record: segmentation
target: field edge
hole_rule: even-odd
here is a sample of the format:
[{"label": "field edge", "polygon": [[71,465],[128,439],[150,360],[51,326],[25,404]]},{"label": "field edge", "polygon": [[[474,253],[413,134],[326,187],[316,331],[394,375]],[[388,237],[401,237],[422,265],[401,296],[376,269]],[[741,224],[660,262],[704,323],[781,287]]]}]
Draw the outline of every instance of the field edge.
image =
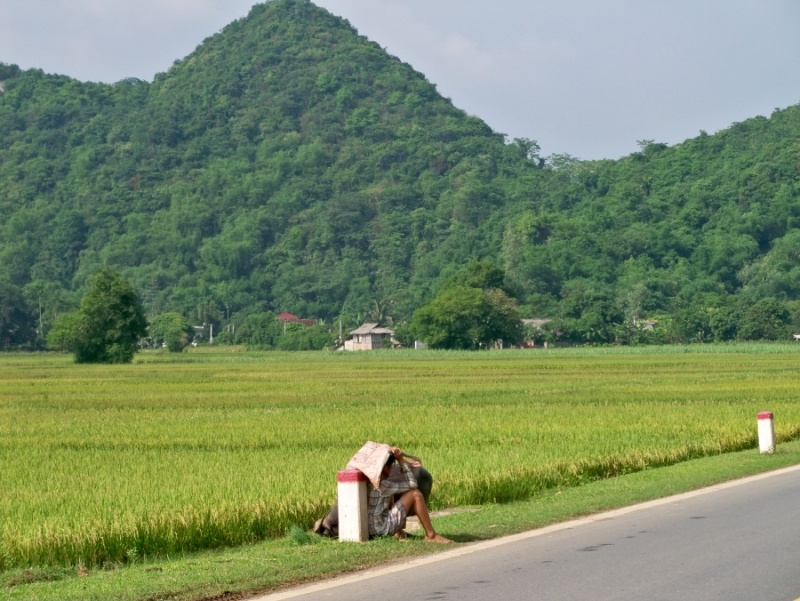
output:
[{"label": "field edge", "polygon": [[[151,561],[146,558],[134,565],[105,570],[13,570],[0,575],[0,601],[30,599],[45,601],[68,599],[76,601],[153,601],[157,599],[184,601],[236,601],[384,564],[442,551],[415,538],[409,543],[381,540],[363,544],[347,544],[311,536],[303,537],[292,536],[237,548],[189,554],[181,557]],[[698,459],[593,482],[577,487],[549,490],[529,501],[484,505],[469,511],[436,518],[435,525],[440,532],[462,544],[498,538],[572,519],[771,471],[800,463],[800,440],[780,444],[774,454],[761,454],[754,449]]]}]

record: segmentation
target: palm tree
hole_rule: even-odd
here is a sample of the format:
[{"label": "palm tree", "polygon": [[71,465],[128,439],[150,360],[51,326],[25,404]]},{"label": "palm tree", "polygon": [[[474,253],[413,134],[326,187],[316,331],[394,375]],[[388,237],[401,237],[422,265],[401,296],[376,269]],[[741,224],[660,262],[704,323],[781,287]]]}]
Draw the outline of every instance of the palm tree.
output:
[{"label": "palm tree", "polygon": [[374,299],[372,302],[372,307],[367,315],[367,319],[372,322],[382,325],[390,325],[393,323],[393,319],[390,313],[389,314],[390,308],[394,301],[390,301]]}]

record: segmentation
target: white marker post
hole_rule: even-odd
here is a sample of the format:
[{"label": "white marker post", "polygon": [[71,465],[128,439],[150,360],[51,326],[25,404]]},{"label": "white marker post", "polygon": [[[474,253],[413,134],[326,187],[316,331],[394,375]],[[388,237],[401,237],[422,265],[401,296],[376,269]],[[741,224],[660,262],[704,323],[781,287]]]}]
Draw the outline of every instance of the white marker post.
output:
[{"label": "white marker post", "polygon": [[367,483],[368,479],[360,470],[350,469],[337,472],[338,511],[339,521],[339,539],[343,541],[356,542],[363,542],[369,539],[367,514],[368,510]]},{"label": "white marker post", "polygon": [[773,453],[775,450],[775,437],[773,416],[773,412],[761,412],[757,414],[758,422],[758,426],[759,448],[761,453]]}]

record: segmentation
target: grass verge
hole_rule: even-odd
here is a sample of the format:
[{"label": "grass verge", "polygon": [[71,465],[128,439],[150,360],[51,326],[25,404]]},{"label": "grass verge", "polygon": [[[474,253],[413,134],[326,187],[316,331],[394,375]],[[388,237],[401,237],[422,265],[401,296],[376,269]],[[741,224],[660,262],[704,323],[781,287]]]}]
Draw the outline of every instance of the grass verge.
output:
[{"label": "grass verge", "polygon": [[[363,544],[351,544],[314,537],[299,536],[296,532],[285,538],[228,550],[200,553],[151,561],[144,556],[131,566],[107,565],[105,569],[89,570],[79,567],[73,570],[32,569],[11,571],[0,574],[0,600],[51,601],[200,601],[231,601],[388,562],[397,562],[410,557],[442,551],[442,546],[425,544],[417,533],[407,544],[390,539]],[[461,544],[495,538],[602,511],[700,488],[709,485],[800,463],[800,440],[779,445],[775,454],[764,455],[752,450],[693,460],[667,467],[639,472],[578,487],[550,490],[529,501],[483,506],[476,511],[457,513],[434,520],[438,531]]]}]

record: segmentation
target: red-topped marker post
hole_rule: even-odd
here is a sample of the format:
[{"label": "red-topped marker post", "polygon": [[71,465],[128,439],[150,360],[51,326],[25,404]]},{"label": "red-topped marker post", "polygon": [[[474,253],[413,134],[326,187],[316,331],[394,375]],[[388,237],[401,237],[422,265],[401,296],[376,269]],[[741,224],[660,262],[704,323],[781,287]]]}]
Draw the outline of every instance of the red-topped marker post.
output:
[{"label": "red-topped marker post", "polygon": [[758,422],[758,426],[759,448],[761,453],[773,453],[775,450],[775,436],[773,414],[772,412],[761,412],[757,414]]},{"label": "red-topped marker post", "polygon": [[367,487],[368,479],[360,470],[349,469],[337,472],[338,513],[339,519],[339,539],[343,541],[358,542],[366,541],[369,537],[367,516],[368,506]]}]

